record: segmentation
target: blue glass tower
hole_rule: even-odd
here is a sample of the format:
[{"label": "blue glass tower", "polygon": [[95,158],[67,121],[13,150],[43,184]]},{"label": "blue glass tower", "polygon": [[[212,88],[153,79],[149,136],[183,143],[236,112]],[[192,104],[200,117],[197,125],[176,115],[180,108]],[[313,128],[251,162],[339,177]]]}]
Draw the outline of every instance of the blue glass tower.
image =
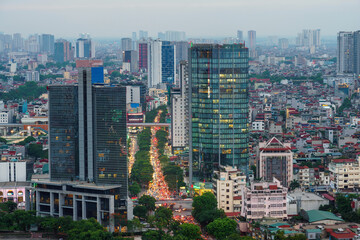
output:
[{"label": "blue glass tower", "polygon": [[168,41],[163,41],[162,44],[162,51],[161,55],[162,67],[162,83],[167,83],[165,84],[171,85],[174,83],[176,71],[175,69],[176,67],[176,54],[175,45],[173,45]]}]

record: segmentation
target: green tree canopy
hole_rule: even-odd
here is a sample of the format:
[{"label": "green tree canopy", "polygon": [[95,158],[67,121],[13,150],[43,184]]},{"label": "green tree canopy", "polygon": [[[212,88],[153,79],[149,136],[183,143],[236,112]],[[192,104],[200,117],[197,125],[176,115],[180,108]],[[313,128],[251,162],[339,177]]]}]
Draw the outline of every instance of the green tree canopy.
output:
[{"label": "green tree canopy", "polygon": [[138,203],[146,207],[148,211],[153,211],[156,209],[155,202],[156,204],[156,199],[154,197],[147,195],[142,195],[139,199]]},{"label": "green tree canopy", "polygon": [[208,233],[211,235],[212,235],[218,239],[224,239],[234,233],[236,233],[237,224],[236,221],[233,220],[228,218],[218,218],[220,219],[215,219],[214,221],[208,224],[206,228]]}]

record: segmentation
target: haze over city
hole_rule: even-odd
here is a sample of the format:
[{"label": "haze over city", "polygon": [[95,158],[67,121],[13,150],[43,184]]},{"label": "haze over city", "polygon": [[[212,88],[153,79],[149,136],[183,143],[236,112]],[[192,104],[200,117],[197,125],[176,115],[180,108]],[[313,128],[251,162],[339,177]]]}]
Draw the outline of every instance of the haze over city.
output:
[{"label": "haze over city", "polygon": [[237,29],[250,30],[256,30],[258,37],[271,35],[284,36],[294,36],[303,29],[322,29],[322,36],[335,36],[338,31],[344,31],[359,28],[360,20],[359,10],[360,6],[360,1],[356,0],[270,0],[225,0],[221,1],[215,0],[184,0],[180,1],[158,0],[151,1],[145,0],[105,0],[100,2],[96,0],[67,0],[59,1],[37,0],[1,0],[0,5],[0,31],[11,33],[21,32],[23,35],[37,33],[49,33],[59,36],[76,38],[80,32],[87,32],[96,38],[108,38],[130,36],[131,32],[143,29],[149,31],[149,36],[156,36],[158,32],[169,30],[185,31],[188,37],[224,37],[234,35]]}]

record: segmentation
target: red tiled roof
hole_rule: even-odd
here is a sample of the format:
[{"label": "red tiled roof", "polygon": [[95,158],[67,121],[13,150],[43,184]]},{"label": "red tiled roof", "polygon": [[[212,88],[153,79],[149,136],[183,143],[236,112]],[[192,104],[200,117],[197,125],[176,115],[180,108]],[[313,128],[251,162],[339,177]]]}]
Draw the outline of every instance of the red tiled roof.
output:
[{"label": "red tiled roof", "polygon": [[323,196],[323,197],[331,201],[334,201],[336,199],[330,195],[326,193],[321,195]]},{"label": "red tiled roof", "polygon": [[346,229],[342,232],[341,232],[336,231],[335,233],[334,229],[326,229],[327,232],[333,237],[337,239],[348,239],[353,238],[357,235],[349,229]]}]

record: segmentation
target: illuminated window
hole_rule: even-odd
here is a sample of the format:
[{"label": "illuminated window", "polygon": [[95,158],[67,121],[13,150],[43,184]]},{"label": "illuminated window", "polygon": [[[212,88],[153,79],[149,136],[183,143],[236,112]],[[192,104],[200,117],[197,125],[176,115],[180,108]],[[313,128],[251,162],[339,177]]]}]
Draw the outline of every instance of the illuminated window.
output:
[{"label": "illuminated window", "polygon": [[59,137],[57,136],[54,138],[57,140],[59,140]]}]

